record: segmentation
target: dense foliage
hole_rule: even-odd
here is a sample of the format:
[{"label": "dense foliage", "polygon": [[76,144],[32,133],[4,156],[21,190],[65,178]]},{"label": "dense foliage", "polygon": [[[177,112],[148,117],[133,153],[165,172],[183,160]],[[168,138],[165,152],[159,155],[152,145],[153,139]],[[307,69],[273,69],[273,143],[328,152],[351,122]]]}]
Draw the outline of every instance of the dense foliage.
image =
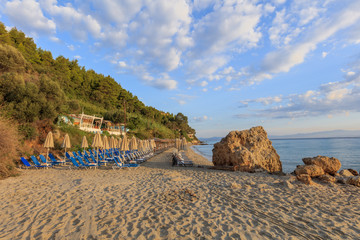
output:
[{"label": "dense foliage", "polygon": [[99,74],[92,70],[87,70],[79,65],[77,60],[70,60],[61,56],[54,59],[50,52],[37,47],[32,38],[26,37],[24,33],[14,28],[8,32],[0,22],[0,101],[4,103],[2,107],[3,112],[15,119],[19,122],[19,130],[31,135],[30,125],[39,120],[49,119],[54,120],[60,114],[79,113],[83,110],[87,114],[93,114],[102,115],[106,119],[117,123],[125,121],[124,105],[126,105],[126,115],[127,127],[132,130],[135,135],[142,138],[150,137],[173,138],[181,134],[185,136],[189,133],[196,133],[189,125],[187,117],[180,113],[176,115],[160,111],[152,107],[146,106],[134,95],[120,86],[112,77]]}]

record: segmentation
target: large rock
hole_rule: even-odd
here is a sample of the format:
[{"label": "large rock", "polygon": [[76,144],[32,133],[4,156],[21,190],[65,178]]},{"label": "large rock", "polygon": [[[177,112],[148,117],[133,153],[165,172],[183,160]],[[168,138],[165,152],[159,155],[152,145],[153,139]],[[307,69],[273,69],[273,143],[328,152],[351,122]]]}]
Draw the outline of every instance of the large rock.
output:
[{"label": "large rock", "polygon": [[267,134],[263,127],[259,126],[258,127],[254,127],[249,130],[237,131],[232,131],[218,143],[214,144],[213,155],[213,162],[215,166],[238,166],[237,169],[249,171],[252,169],[261,168],[269,172],[278,172],[282,171],[282,165],[279,156],[273,146],[271,141],[268,139]]},{"label": "large rock", "polygon": [[315,165],[298,165],[296,169],[295,168],[295,173],[298,177],[298,175],[306,174],[310,176],[311,177],[317,177],[321,176],[325,174],[324,170],[319,166]]},{"label": "large rock", "polygon": [[318,157],[308,158],[304,158],[302,159],[305,164],[308,165],[316,165],[321,167],[325,172],[326,173],[333,175],[341,168],[341,164],[339,160],[335,158],[331,157],[331,158],[324,156],[316,156]]}]

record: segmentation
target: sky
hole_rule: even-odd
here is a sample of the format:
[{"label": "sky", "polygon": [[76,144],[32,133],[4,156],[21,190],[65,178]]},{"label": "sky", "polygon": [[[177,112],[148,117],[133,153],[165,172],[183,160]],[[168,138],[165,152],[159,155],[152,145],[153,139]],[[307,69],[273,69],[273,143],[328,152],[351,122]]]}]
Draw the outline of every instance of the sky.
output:
[{"label": "sky", "polygon": [[341,129],[348,130],[360,130],[360,0],[206,0],[78,0],[70,1],[42,0],[0,0],[0,19],[8,29],[15,27],[34,39],[38,47],[51,51],[54,57],[61,55],[72,60],[76,58],[81,66],[112,77],[124,88],[131,92],[147,105],[166,112],[176,113],[180,112],[188,116],[189,123],[196,131],[198,137],[221,137],[233,130],[242,130],[261,125],[271,135],[280,135]]}]

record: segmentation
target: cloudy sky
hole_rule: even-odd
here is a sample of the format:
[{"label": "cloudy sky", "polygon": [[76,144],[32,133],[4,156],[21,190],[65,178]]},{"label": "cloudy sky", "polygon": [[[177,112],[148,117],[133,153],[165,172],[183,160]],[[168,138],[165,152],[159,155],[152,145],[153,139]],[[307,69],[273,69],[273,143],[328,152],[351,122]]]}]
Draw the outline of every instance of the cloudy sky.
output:
[{"label": "cloudy sky", "polygon": [[81,0],[67,1],[45,0],[18,0],[8,1],[0,0],[0,19],[9,29],[15,26],[34,39],[38,46],[51,51],[55,57],[62,55],[71,59],[78,59],[81,65],[114,78],[124,87],[136,95],[146,104],[167,112],[187,114],[191,126],[197,130],[197,135],[201,137],[224,136],[228,131],[244,129],[259,125],[264,126],[268,133],[274,135],[341,129],[360,129],[360,0],[194,0]]}]

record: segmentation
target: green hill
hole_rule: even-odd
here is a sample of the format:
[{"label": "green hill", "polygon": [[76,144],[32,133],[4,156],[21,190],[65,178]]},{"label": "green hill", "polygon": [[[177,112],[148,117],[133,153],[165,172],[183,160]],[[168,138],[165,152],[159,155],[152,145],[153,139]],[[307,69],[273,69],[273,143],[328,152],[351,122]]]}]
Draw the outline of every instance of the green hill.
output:
[{"label": "green hill", "polygon": [[154,137],[163,138],[173,138],[183,135],[189,140],[187,133],[195,134],[195,130],[189,126],[187,117],[181,113],[173,114],[160,111],[150,106],[146,106],[135,95],[124,89],[112,77],[99,74],[92,70],[86,70],[85,67],[79,65],[77,60],[70,60],[62,56],[54,59],[51,52],[37,47],[32,38],[26,37],[24,33],[14,28],[9,31],[6,30],[4,25],[0,22],[0,100],[1,104],[0,113],[3,117],[1,121],[6,121],[11,118],[11,127],[15,127],[22,142],[31,141],[40,144],[42,140],[42,134],[48,129],[59,128],[54,125],[58,116],[62,114],[79,113],[83,110],[87,114],[101,115],[106,120],[110,120],[116,123],[121,123],[125,121],[124,104],[126,102],[126,120],[130,135],[134,135],[142,139]]}]

